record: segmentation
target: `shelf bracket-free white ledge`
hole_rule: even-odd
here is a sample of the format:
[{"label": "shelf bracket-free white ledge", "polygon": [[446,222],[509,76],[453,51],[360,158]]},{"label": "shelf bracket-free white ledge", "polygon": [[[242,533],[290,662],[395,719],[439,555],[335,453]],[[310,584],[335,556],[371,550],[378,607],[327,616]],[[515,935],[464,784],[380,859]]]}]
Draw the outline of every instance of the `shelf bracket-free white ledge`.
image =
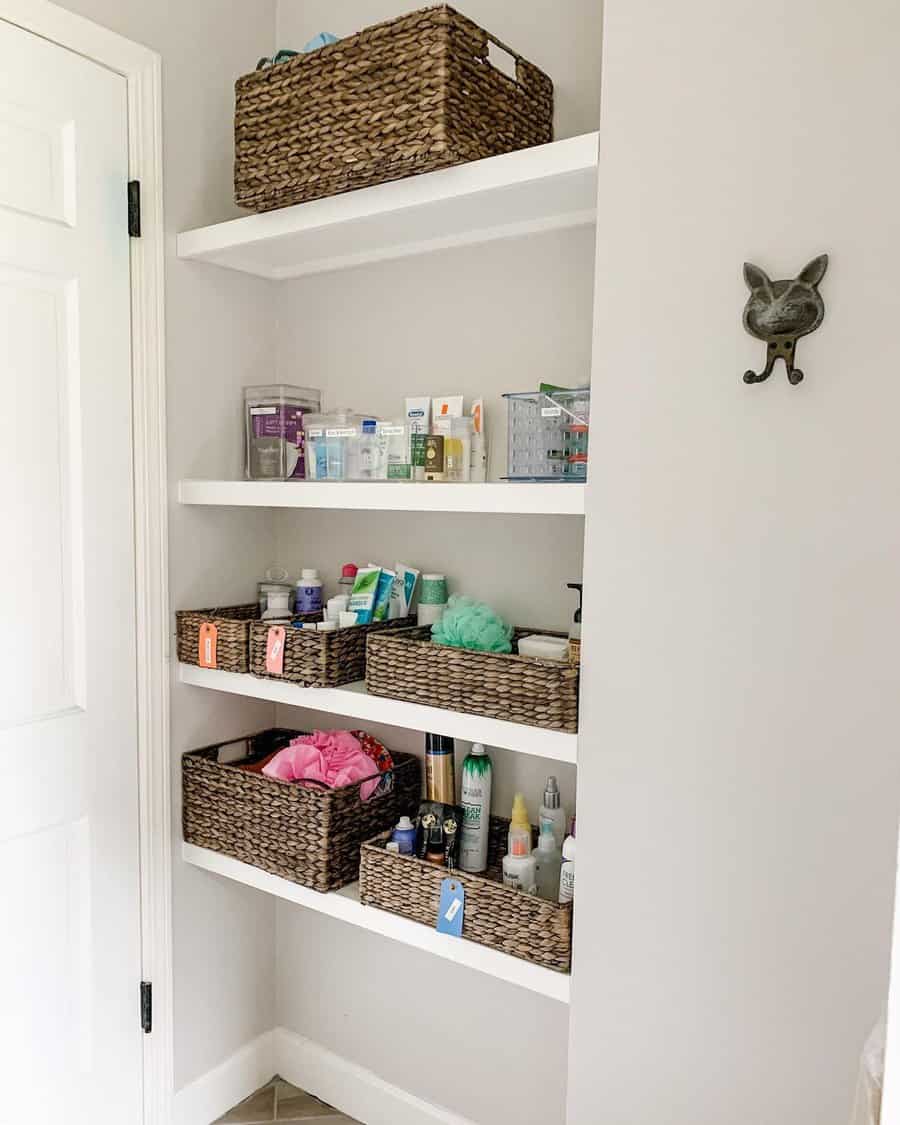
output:
[{"label": "shelf bracket-free white ledge", "polygon": [[364,682],[349,684],[339,688],[306,688],[287,682],[179,663],[179,679],[185,684],[351,718],[414,730],[430,732],[559,761],[576,764],[578,735],[371,695],[366,692]]},{"label": "shelf bracket-free white ledge", "polygon": [[447,513],[546,515],[584,516],[586,485],[579,483],[498,483],[447,483],[259,481],[236,481],[187,479],[180,482],[178,496],[181,504],[246,507],[301,508],[327,510],[429,511]]},{"label": "shelf bracket-free white ledge", "polygon": [[357,883],[340,891],[324,894],[299,885],[211,850],[184,843],[182,855],[185,862],[264,892],[468,967],[563,1003],[570,1001],[570,977],[467,940],[438,933],[426,925],[360,903]]},{"label": "shelf bracket-free white ledge", "polygon": [[256,214],[178,234],[177,251],[179,258],[202,261],[277,281],[464,245],[595,223],[596,211],[598,136],[595,132],[260,214]]}]

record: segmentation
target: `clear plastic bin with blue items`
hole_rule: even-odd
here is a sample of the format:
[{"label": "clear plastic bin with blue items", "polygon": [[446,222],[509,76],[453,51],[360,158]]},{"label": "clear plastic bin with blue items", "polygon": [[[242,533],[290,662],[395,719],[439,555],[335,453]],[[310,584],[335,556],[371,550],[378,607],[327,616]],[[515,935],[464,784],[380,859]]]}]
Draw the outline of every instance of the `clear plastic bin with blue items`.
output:
[{"label": "clear plastic bin with blue items", "polygon": [[554,389],[504,394],[508,407],[508,460],[506,481],[541,481],[565,483],[584,483],[587,479],[590,402],[590,387],[571,390]]},{"label": "clear plastic bin with blue items", "polygon": [[405,422],[389,422],[347,411],[340,411],[328,414],[306,414],[303,419],[306,452],[305,467],[307,480],[337,481],[411,480],[411,465],[409,427]]}]

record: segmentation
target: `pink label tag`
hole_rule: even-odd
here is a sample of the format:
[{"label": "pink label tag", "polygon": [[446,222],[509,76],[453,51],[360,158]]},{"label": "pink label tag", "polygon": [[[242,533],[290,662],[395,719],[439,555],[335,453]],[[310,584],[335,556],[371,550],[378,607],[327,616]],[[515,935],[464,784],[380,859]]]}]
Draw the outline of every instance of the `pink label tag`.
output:
[{"label": "pink label tag", "polygon": [[214,669],[218,666],[216,662],[217,656],[217,628],[213,622],[204,622],[199,628],[198,662],[201,667]]},{"label": "pink label tag", "polygon": [[283,671],[285,632],[285,626],[271,626],[267,633],[266,656],[266,671],[273,675],[282,675]]}]

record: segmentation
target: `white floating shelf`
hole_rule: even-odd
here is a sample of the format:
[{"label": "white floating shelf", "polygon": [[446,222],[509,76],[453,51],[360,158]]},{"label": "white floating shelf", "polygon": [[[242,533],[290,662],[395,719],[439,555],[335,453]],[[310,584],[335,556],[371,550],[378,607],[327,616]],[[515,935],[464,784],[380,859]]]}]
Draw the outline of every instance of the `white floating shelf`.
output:
[{"label": "white floating shelf", "polygon": [[441,934],[425,925],[360,903],[357,883],[333,893],[320,893],[213,851],[183,842],[182,855],[185,862],[285,900],[414,947],[564,1003],[570,1000],[570,977],[464,939]]},{"label": "white floating shelf", "polygon": [[249,216],[178,234],[177,251],[179,258],[197,260],[275,280],[281,280],[453,247],[549,230],[594,224],[596,214],[598,133],[588,134],[269,212]]},{"label": "white floating shelf", "polygon": [[445,483],[254,481],[188,480],[180,481],[178,496],[182,504],[222,506],[390,511],[428,511],[444,513],[527,514],[584,516],[586,485],[573,483]]},{"label": "white floating shelf", "polygon": [[339,688],[306,688],[287,682],[254,677],[250,675],[179,664],[179,679],[185,684],[352,718],[415,730],[425,731],[572,764],[577,760],[577,735],[369,695],[362,681]]}]

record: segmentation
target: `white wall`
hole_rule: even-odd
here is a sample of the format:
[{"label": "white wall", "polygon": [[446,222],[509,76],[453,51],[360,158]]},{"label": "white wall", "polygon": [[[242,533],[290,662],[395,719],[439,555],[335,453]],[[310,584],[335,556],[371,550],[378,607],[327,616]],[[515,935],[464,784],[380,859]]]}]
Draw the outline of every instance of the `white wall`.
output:
[{"label": "white wall", "polygon": [[[594,231],[583,229],[465,248],[287,283],[277,291],[279,379],[322,388],[329,407],[342,404],[389,417],[401,412],[405,394],[484,394],[494,477],[504,472],[506,448],[504,390],[534,389],[543,379],[579,386],[589,379]],[[278,909],[277,1022],[376,1072],[381,1077],[483,1125],[494,1125],[499,1104],[520,1125],[561,1125],[564,1118],[568,1008],[280,902]],[[577,603],[564,582],[578,580],[582,571],[583,521],[562,516],[536,522],[527,517],[282,511],[276,514],[279,560],[290,569],[317,565],[331,593],[343,561],[407,562],[420,569],[446,572],[452,589],[484,599],[517,624],[567,629]],[[494,811],[508,815],[516,788],[525,791],[534,815],[549,772],[557,774],[569,811],[574,805],[575,770],[558,764],[495,749]],[[423,754],[423,734],[390,728],[370,728],[394,748]],[[335,718],[279,707],[278,722],[299,727],[335,726]],[[441,1053],[422,1031],[437,1023],[448,1046]],[[509,1047],[498,1047],[498,1037],[509,1034]],[[458,764],[469,748],[457,743]]]},{"label": "white wall", "polygon": [[[273,46],[275,21],[274,0],[194,0],[190,3],[148,3],[137,0],[64,0],[64,6],[160,52],[163,61],[165,213],[167,234],[168,461],[173,500],[170,510],[170,578],[173,609],[242,601],[253,591],[253,580],[271,561],[275,533],[268,513],[181,509],[174,501],[174,484],[183,476],[239,476],[241,468],[241,385],[269,381],[274,354],[269,283],[174,259],[174,232],[234,216],[231,181],[233,80]],[[180,753],[186,749],[268,725],[272,708],[175,685],[172,698],[172,732],[175,860],[174,913],[176,1086],[184,1085],[273,1024],[274,905],[266,897],[185,867],[180,860]]]},{"label": "white wall", "polygon": [[[596,130],[599,111],[600,74],[598,62],[602,6],[601,0],[567,0],[563,6],[554,0],[529,0],[528,4],[511,0],[468,0],[457,9],[547,73],[554,82],[555,138],[560,139]],[[277,0],[277,39],[279,47],[298,49],[322,30],[343,37],[415,9],[418,5],[390,0],[354,0],[335,5],[330,0]]]},{"label": "white wall", "polygon": [[[592,462],[588,512],[583,700],[590,753],[581,757],[576,951],[569,1087],[569,1125],[841,1125],[848,1120],[859,1050],[885,1002],[895,858],[898,780],[896,737],[900,692],[896,418],[900,412],[896,323],[900,154],[892,139],[900,113],[896,60],[900,9],[886,0],[848,5],[837,0],[689,0],[677,6],[646,0],[606,0]],[[741,329],[744,259],[787,277],[822,250],[830,253],[824,326],[799,346],[806,382],[791,388],[780,369],[768,383],[747,388],[740,378],[765,350]]]}]

